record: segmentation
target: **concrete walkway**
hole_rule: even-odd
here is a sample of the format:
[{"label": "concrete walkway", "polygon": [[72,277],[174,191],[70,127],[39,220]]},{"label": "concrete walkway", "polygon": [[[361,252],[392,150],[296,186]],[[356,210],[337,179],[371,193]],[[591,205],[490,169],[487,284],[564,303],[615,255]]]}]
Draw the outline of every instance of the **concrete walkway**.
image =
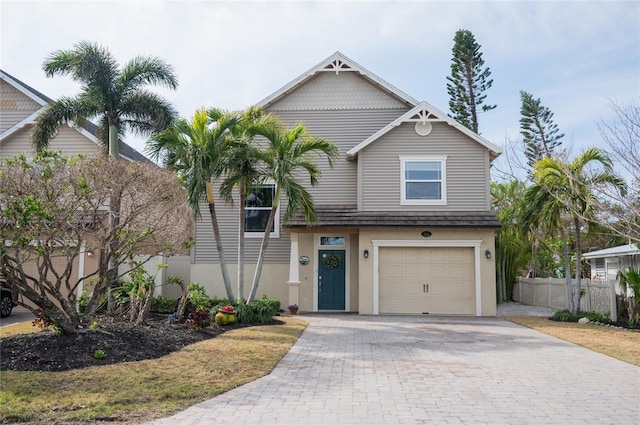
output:
[{"label": "concrete walkway", "polygon": [[301,337],[270,375],[194,406],[171,417],[150,422],[155,425],[254,424],[581,424],[638,424],[640,416],[640,368],[497,318],[473,318],[406,316],[363,316],[342,315],[301,315],[311,323]]}]

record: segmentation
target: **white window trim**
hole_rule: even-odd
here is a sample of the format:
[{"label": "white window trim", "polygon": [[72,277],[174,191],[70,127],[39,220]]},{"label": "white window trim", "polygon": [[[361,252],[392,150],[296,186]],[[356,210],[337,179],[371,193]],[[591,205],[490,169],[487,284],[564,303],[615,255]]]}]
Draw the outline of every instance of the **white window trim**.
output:
[{"label": "white window trim", "polygon": [[[400,203],[402,205],[447,205],[446,171],[446,165],[447,155],[442,155],[440,156],[399,156],[400,164],[400,171],[401,175],[400,182],[401,187],[400,190],[401,194]],[[407,162],[414,162],[425,161],[434,162],[440,162],[441,166],[441,199],[435,200],[406,200],[406,192],[405,167]]]},{"label": "white window trim", "polygon": [[[279,238],[280,234],[279,229],[280,231],[280,205],[278,205],[274,219],[274,231],[270,233],[270,238]],[[247,232],[245,229],[244,235],[245,233],[245,238],[250,239],[261,239],[265,236],[263,231],[259,232]],[[267,181],[268,182],[261,183],[257,186],[273,185],[275,190],[275,183]],[[262,210],[266,210],[266,207],[263,207]],[[247,210],[245,206],[245,215]],[[271,209],[269,207],[269,212]]]}]

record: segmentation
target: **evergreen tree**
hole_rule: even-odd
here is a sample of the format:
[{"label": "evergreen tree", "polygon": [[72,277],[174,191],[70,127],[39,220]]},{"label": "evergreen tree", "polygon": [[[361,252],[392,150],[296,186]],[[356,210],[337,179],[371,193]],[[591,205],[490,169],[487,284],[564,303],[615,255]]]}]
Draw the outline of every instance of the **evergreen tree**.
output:
[{"label": "evergreen tree", "polygon": [[553,123],[553,113],[546,107],[542,106],[540,98],[534,99],[532,95],[524,91],[520,91],[522,105],[521,106],[521,115],[520,124],[525,146],[525,154],[528,160],[528,164],[532,168],[535,163],[544,158],[548,158],[552,156],[554,149],[558,147],[561,143],[560,139],[565,136],[562,133],[558,134],[558,129],[557,125]]},{"label": "evergreen tree", "polygon": [[453,118],[478,134],[478,109],[481,105],[482,113],[493,109],[498,105],[483,105],[486,96],[484,92],[492,86],[493,80],[489,78],[491,74],[490,69],[484,66],[480,45],[476,41],[474,35],[468,30],[458,30],[455,35],[452,52],[451,75],[448,79],[447,88],[450,97],[449,106]]}]

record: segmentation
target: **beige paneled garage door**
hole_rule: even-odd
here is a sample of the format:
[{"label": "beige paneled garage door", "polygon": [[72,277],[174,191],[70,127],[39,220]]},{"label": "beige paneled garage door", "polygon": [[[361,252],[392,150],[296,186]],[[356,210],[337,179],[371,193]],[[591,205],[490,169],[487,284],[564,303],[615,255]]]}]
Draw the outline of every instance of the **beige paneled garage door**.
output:
[{"label": "beige paneled garage door", "polygon": [[475,314],[475,297],[474,248],[380,247],[379,252],[379,313],[418,313],[441,314]]}]

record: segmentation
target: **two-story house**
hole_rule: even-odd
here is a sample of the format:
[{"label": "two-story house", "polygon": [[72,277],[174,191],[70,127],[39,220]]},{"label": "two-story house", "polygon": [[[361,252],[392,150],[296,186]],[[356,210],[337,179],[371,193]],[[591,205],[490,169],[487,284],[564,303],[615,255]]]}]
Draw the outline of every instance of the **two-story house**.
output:
[{"label": "two-story house", "polygon": [[[297,303],[302,311],[339,311],[366,314],[400,313],[493,316],[496,312],[494,246],[494,231],[501,225],[490,210],[490,165],[502,150],[427,103],[417,101],[345,56],[337,52],[257,104],[266,111],[275,114],[289,126],[301,121],[314,136],[329,139],[338,145],[341,155],[333,169],[321,161],[323,174],[317,187],[308,187],[316,203],[319,221],[310,226],[300,218],[287,223],[277,222],[271,237],[258,294],[280,299],[283,305]],[[210,222],[206,218],[197,222],[195,246],[192,250],[191,280],[205,285],[209,291],[221,296],[225,294]],[[247,201],[246,276],[251,277],[264,225],[257,217],[268,213],[269,204]],[[237,207],[221,204],[218,213],[222,231],[222,241],[233,278],[237,247]],[[268,200],[272,188],[265,184],[257,194]],[[244,297],[248,294],[251,281],[247,278]]]}]

